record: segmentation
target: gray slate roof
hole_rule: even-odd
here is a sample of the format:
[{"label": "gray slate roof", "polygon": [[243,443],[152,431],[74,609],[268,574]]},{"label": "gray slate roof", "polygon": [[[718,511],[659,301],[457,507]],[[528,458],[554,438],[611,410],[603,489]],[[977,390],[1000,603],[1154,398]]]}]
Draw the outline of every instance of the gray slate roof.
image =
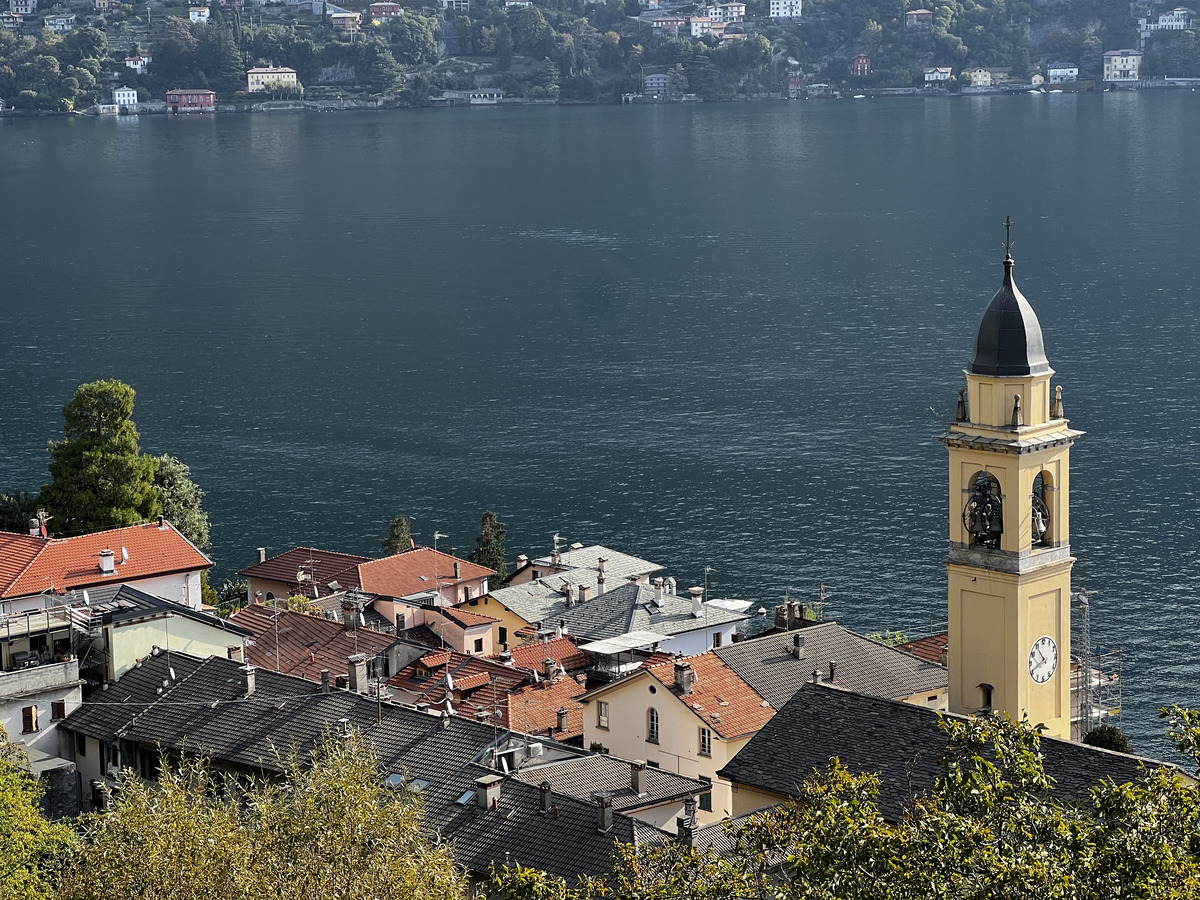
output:
[{"label": "gray slate roof", "polygon": [[585,603],[578,603],[570,610],[564,605],[551,616],[550,622],[556,624],[561,619],[565,621],[572,635],[589,640],[600,640],[615,637],[633,631],[647,631],[670,636],[749,619],[749,615],[707,605],[703,607],[704,614],[701,618],[692,617],[692,600],[665,593],[662,608],[654,604],[655,589],[644,585],[627,583]]},{"label": "gray slate roof", "polygon": [[[824,685],[806,684],[718,774],[738,784],[795,797],[801,784],[816,771],[824,770],[835,756],[853,773],[875,772],[881,776],[879,809],[889,821],[899,821],[905,808],[916,795],[929,793],[941,771],[940,761],[948,746],[947,736],[938,728],[939,713],[927,708],[859,694]],[[1046,772],[1058,782],[1054,794],[1064,800],[1081,800],[1102,778],[1109,777],[1122,784],[1140,776],[1140,758],[1043,736],[1041,746]]]},{"label": "gray slate roof", "polygon": [[[457,718],[446,719],[386,703],[382,708],[382,723],[376,724],[380,710],[374,700],[342,690],[323,693],[317,684],[259,669],[255,672],[256,688],[251,697],[243,697],[238,663],[217,657],[201,660],[178,653],[170,654],[176,677],[170,682],[165,654],[149,657],[105,691],[98,691],[62,722],[62,728],[111,742],[120,737],[173,749],[201,750],[222,765],[278,772],[277,750],[309,752],[332,724],[344,717],[365,734],[378,750],[384,769],[430,781],[422,794],[427,827],[452,843],[460,862],[476,873],[486,872],[491,863],[518,862],[568,877],[606,872],[614,840],[646,842],[665,839],[665,834],[616,811],[610,833],[598,834],[593,804],[557,795],[558,817],[540,812],[538,789],[509,776],[503,783],[499,810],[483,810],[473,802],[458,804],[458,798],[475,787],[475,779],[497,773],[483,764],[491,759],[490,749],[497,738],[493,728]],[[570,749],[541,740],[553,753]]]},{"label": "gray slate roof", "polygon": [[604,792],[613,794],[612,805],[615,810],[642,809],[704,793],[710,788],[709,784],[660,769],[648,768],[643,771],[645,792],[640,795],[633,792],[630,762],[605,755],[594,755],[522,769],[516,778],[537,788],[542,782],[548,782],[553,792],[589,801],[594,793]]},{"label": "gray slate roof", "polygon": [[[777,709],[781,709],[803,684],[812,680],[812,671],[819,670],[823,680],[828,678],[829,661],[836,661],[836,683],[845,689],[888,699],[900,699],[925,691],[938,691],[947,688],[949,674],[944,667],[879,644],[831,622],[784,633],[768,635],[729,645],[713,652]],[[795,636],[803,638],[803,655],[798,659],[789,652]]]},{"label": "gray slate roof", "polygon": [[[588,569],[598,572],[598,561],[601,557],[607,560],[606,576],[609,584],[625,582],[632,576],[644,576],[655,572],[665,570],[664,566],[599,545],[568,550],[560,552],[558,565],[571,568]],[[533,561],[534,565],[549,566],[554,565],[550,556],[545,556]]]}]

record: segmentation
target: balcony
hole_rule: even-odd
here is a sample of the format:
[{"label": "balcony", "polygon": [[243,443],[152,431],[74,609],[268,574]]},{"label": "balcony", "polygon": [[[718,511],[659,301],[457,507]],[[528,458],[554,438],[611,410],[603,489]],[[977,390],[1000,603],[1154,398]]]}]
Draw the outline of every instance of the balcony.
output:
[{"label": "balcony", "polygon": [[29,695],[64,687],[72,686],[79,683],[79,663],[76,658],[68,661],[33,666],[0,673],[0,698],[9,698]]}]

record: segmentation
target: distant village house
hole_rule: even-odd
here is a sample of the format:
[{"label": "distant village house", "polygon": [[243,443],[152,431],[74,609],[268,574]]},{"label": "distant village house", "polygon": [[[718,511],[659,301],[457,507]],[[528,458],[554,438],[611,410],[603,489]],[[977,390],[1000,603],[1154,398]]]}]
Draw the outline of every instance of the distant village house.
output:
[{"label": "distant village house", "polygon": [[251,69],[247,71],[248,91],[253,92],[266,91],[274,89],[294,90],[298,87],[297,74],[296,70],[288,67],[260,67]]},{"label": "distant village house", "polygon": [[784,18],[789,19],[802,17],[802,0],[770,0],[769,11],[770,18]]},{"label": "distant village house", "polygon": [[931,30],[933,23],[933,12],[927,9],[922,8],[905,12],[905,26],[906,30]]}]

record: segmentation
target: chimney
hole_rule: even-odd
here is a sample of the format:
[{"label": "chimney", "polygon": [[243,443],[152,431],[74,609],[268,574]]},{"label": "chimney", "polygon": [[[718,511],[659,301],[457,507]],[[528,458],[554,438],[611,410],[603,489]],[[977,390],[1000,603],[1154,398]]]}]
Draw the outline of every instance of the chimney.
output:
[{"label": "chimney", "polygon": [[593,799],[596,805],[597,817],[597,831],[602,834],[608,833],[611,829],[613,820],[612,805],[612,793],[593,793]]},{"label": "chimney", "polygon": [[565,586],[566,603],[565,604],[567,608],[573,608],[576,604],[576,598],[575,585],[569,584]]},{"label": "chimney", "polygon": [[456,581],[461,580],[461,563],[457,561],[454,564],[454,578]]},{"label": "chimney", "polygon": [[165,529],[166,527],[165,515],[161,514],[158,517],[158,528],[161,530]]},{"label": "chimney", "polygon": [[812,683],[817,685],[820,681],[820,674],[819,670],[815,669],[812,672]]},{"label": "chimney", "polygon": [[604,570],[600,570],[597,576],[596,595],[599,596],[605,592],[605,586],[606,578]]},{"label": "chimney", "polygon": [[695,827],[691,820],[685,815],[676,818],[677,839],[679,843],[689,847],[694,847],[695,843]]},{"label": "chimney", "polygon": [[688,590],[691,598],[691,614],[693,618],[701,618],[705,615],[702,606],[702,600],[704,592],[704,587],[693,587]]},{"label": "chimney", "polygon": [[477,806],[483,809],[496,809],[499,805],[501,786],[503,779],[500,775],[488,775],[475,780]]},{"label": "chimney", "polygon": [[633,792],[639,796],[644,796],[647,792],[646,778],[647,764],[644,760],[635,760],[631,762],[631,785]]},{"label": "chimney", "polygon": [[330,669],[324,667],[320,672],[321,693],[329,693],[331,689]]},{"label": "chimney", "polygon": [[558,627],[555,632],[557,633],[561,632],[562,635],[566,635],[569,634],[569,629],[564,619],[560,619]]},{"label": "chimney", "polygon": [[243,697],[248,697],[254,694],[255,688],[255,667],[250,664],[239,667]]},{"label": "chimney", "polygon": [[564,707],[560,707],[556,713],[556,730],[561,734],[565,733],[568,728],[568,710]]},{"label": "chimney", "polygon": [[266,550],[263,546],[259,548],[257,548],[258,562],[261,563],[266,561]]},{"label": "chimney", "polygon": [[638,584],[641,576],[635,574],[631,574],[627,576],[628,582],[632,584]]},{"label": "chimney", "polygon": [[592,589],[591,585],[579,585],[579,603],[586,603],[591,599]]},{"label": "chimney", "polygon": [[661,607],[664,602],[664,593],[663,580],[660,576],[653,580],[654,594],[654,602],[656,606]]},{"label": "chimney", "polygon": [[829,664],[829,679],[830,683],[836,683],[836,674],[837,660],[831,660]]},{"label": "chimney", "polygon": [[99,566],[101,574],[107,575],[115,573],[115,560],[113,551],[107,548],[99,552]]},{"label": "chimney", "polygon": [[40,537],[41,535],[41,522],[36,518],[31,518],[28,520],[29,536]]},{"label": "chimney", "polygon": [[353,601],[345,600],[341,603],[342,613],[342,623],[345,630],[355,630],[357,623],[357,617],[358,611],[357,606]]},{"label": "chimney", "polygon": [[599,557],[597,566],[598,570],[602,573],[607,572],[608,568],[608,559],[603,557]]},{"label": "chimney", "polygon": [[560,619],[560,621],[555,627],[554,631],[554,635],[556,639],[563,637],[563,629],[565,621]]},{"label": "chimney", "polygon": [[665,581],[666,592],[673,595],[677,592],[677,583],[675,577],[668,577]]},{"label": "chimney", "polygon": [[415,705],[415,707],[418,712],[427,713],[430,711],[430,703],[427,701],[418,701]]},{"label": "chimney", "polygon": [[544,780],[539,786],[539,808],[542,813],[549,813],[552,808],[552,795],[550,783]]},{"label": "chimney", "polygon": [[805,653],[805,638],[799,634],[793,635],[792,642],[789,652],[797,659],[803,658]]},{"label": "chimney", "polygon": [[348,667],[349,691],[356,693],[365,694],[367,690],[367,658],[365,654],[359,653],[347,657]]},{"label": "chimney", "polygon": [[683,694],[691,693],[692,689],[693,670],[687,662],[681,659],[674,662],[674,683],[676,688]]},{"label": "chimney", "polygon": [[556,673],[556,664],[554,659],[550,658],[545,658],[542,662],[542,674],[545,680],[550,681],[553,679]]},{"label": "chimney", "polygon": [[781,630],[788,630],[788,611],[785,604],[779,604],[774,609],[774,628]]},{"label": "chimney", "polygon": [[239,645],[228,646],[228,658],[239,663],[244,663],[244,646]]},{"label": "chimney", "polygon": [[517,569],[524,567],[529,561],[527,555],[522,554],[517,557],[516,561]]}]

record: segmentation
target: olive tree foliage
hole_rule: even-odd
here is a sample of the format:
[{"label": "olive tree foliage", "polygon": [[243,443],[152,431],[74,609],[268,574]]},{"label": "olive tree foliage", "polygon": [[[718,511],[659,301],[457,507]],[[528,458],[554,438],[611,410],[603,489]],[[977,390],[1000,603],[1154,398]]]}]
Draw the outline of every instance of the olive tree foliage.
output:
[{"label": "olive tree foliage", "polygon": [[147,784],[127,770],[107,812],[92,814],[83,819],[81,844],[65,863],[59,891],[60,900],[230,900],[257,897],[284,900],[417,900],[462,900],[466,883],[448,848],[427,838],[420,806],[407,792],[385,787],[377,758],[356,731],[346,739],[328,735],[311,757],[294,753],[283,761],[285,778],[244,787],[192,755],[164,765],[159,784]]},{"label": "olive tree foliage", "polygon": [[37,779],[28,771],[28,758],[23,749],[9,740],[6,730],[0,724],[0,900],[42,900],[53,896],[50,878],[60,858],[72,841],[72,832],[64,826],[47,822],[38,806],[41,790]]},{"label": "olive tree foliage", "polygon": [[[1200,788],[1171,768],[1147,768],[1134,783],[1100,782],[1083,802],[1070,803],[1057,798],[1042,763],[1039,729],[1002,718],[946,719],[941,723],[950,740],[940,777],[931,791],[910,803],[901,822],[889,821],[880,813],[878,775],[852,773],[836,759],[802,785],[797,801],[726,826],[733,850],[723,855],[674,842],[638,847],[618,846],[610,875],[600,879],[581,879],[574,884],[515,866],[496,871],[490,889],[503,900],[586,900],[614,896],[629,900],[946,900],[1038,897],[1056,900],[1108,900],[1112,898],[1192,898],[1200,895]],[[1164,712],[1178,747],[1194,754],[1200,749],[1200,714],[1175,708]]]},{"label": "olive tree foliage", "polygon": [[64,438],[49,444],[51,482],[42,488],[41,502],[53,518],[53,530],[58,533],[75,534],[137,524],[162,512],[158,493],[154,485],[155,460],[140,452],[139,435],[132,418],[135,393],[132,387],[117,380],[102,380],[79,386],[72,400],[63,407]]},{"label": "olive tree foliage", "polygon": [[191,478],[190,468],[175,457],[165,454],[155,459],[156,469],[154,479],[154,486],[158,493],[163,514],[178,530],[202,552],[207,552],[211,547],[208,517],[201,506],[205,493]]}]

